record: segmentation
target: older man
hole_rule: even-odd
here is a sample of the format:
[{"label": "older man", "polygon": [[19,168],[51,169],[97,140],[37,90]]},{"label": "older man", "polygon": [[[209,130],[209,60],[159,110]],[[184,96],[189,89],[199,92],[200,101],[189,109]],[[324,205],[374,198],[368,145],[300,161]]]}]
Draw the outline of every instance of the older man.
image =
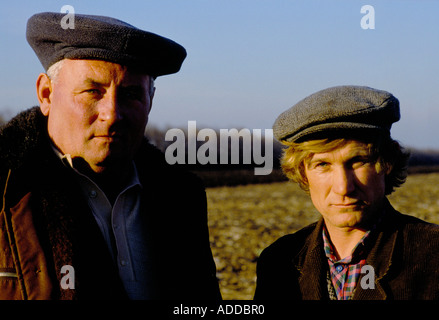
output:
[{"label": "older man", "polygon": [[75,28],[64,30],[61,25],[62,14],[41,12],[28,20],[27,38],[47,72],[39,75],[36,83],[39,106],[19,114],[0,130],[0,178],[3,197],[0,221],[0,299],[221,299],[208,234],[205,191],[200,181],[194,176],[170,166],[165,162],[164,155],[146,141],[144,134],[154,95],[154,79],[159,76],[178,72],[186,55],[185,49],[171,40],[136,28],[124,22],[109,17],[75,15]]},{"label": "older man", "polygon": [[338,300],[361,299],[439,299],[439,274],[436,267],[439,262],[439,227],[400,213],[393,209],[386,196],[405,181],[408,155],[390,135],[391,125],[400,119],[398,100],[388,92],[360,86],[339,86],[320,91],[304,99],[278,117],[274,125],[274,132],[277,138],[287,146],[282,159],[282,167],[286,175],[308,192],[314,205],[322,217],[319,221],[293,234],[282,237],[263,251],[258,262],[255,299]]}]

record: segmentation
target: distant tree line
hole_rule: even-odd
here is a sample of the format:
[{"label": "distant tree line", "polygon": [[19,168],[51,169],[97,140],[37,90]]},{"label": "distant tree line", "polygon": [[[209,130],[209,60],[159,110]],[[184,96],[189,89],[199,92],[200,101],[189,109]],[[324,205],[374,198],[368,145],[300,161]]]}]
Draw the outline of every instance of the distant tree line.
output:
[{"label": "distant tree line", "polygon": [[[217,164],[207,164],[203,165],[199,164],[184,164],[183,166],[201,176],[207,186],[231,185],[282,181],[286,180],[280,169],[280,160],[284,146],[275,139],[273,142],[273,169],[272,173],[266,176],[258,176],[254,175],[253,168],[258,165],[254,163],[246,164],[229,164],[225,165]],[[439,150],[420,150],[412,148],[408,148],[411,154],[408,170],[409,174],[435,172],[439,171]],[[150,142],[158,147],[161,151],[166,152],[166,150],[174,141],[165,141],[166,129],[160,129],[154,126],[148,125],[146,131],[146,135]],[[197,142],[197,149],[205,142]],[[217,156],[219,157],[221,151],[218,146]],[[240,158],[243,153],[240,149]],[[186,140],[186,150],[188,145]],[[230,157],[230,149],[228,154]],[[262,147],[265,144],[261,143]]]},{"label": "distant tree line", "polygon": [[[286,180],[281,171],[279,161],[282,151],[282,145],[275,140],[272,146],[272,172],[267,175],[256,175],[254,169],[262,167],[261,163],[256,163],[254,157],[248,158],[244,161],[244,137],[239,137],[239,143],[238,160],[236,164],[232,160],[232,154],[237,145],[229,137],[229,142],[226,149],[220,145],[220,130],[214,130],[217,137],[215,155],[216,159],[215,163],[200,164],[199,162],[189,164],[188,157],[188,129],[179,129],[185,133],[184,149],[186,154],[184,164],[174,164],[183,167],[199,175],[203,180],[206,186],[210,187],[226,185],[242,185],[254,183],[265,183]],[[170,141],[166,141],[166,134],[169,129],[159,129],[153,125],[148,125],[145,133],[149,141],[164,153],[174,144],[177,143],[176,139],[170,139]],[[262,148],[258,152],[265,156],[265,136],[262,136],[260,141],[256,144]],[[207,137],[205,141],[196,141],[196,150],[200,150],[202,146],[209,142]],[[248,150],[248,142],[246,145],[246,152],[254,156],[254,150]],[[225,158],[224,152],[227,152],[227,159],[226,164],[220,160]],[[239,133],[245,133],[240,129],[235,129]],[[253,140],[257,138],[252,136],[251,146],[253,146]],[[249,130],[245,128],[247,135]]]},{"label": "distant tree line", "polygon": [[[267,175],[255,175],[254,168],[262,165],[254,162],[252,158],[250,163],[244,163],[243,158],[243,145],[242,138],[240,138],[239,147],[239,160],[237,164],[232,164],[231,157],[231,150],[232,144],[230,143],[227,150],[228,155],[228,160],[227,164],[220,164],[221,153],[227,151],[220,149],[219,138],[217,142],[217,150],[216,154],[217,160],[216,164],[202,164],[198,163],[192,164],[188,164],[187,155],[185,164],[174,164],[183,167],[195,173],[201,177],[207,187],[227,185],[239,185],[257,183],[265,183],[279,181],[287,181],[281,171],[279,162],[284,146],[274,139],[273,144],[273,169],[271,173]],[[436,172],[439,171],[439,150],[421,150],[410,148],[411,156],[409,162],[408,174]],[[166,141],[165,137],[168,129],[161,129],[153,125],[149,124],[146,129],[145,134],[149,141],[164,153],[169,146],[176,141]],[[265,137],[263,137],[260,144],[262,155],[265,151]],[[187,154],[188,144],[187,137],[187,129],[180,129],[186,133],[185,150]],[[196,148],[197,150],[207,141],[196,141]],[[5,123],[7,119],[0,114],[0,126]],[[219,130],[215,130],[219,136]]]}]

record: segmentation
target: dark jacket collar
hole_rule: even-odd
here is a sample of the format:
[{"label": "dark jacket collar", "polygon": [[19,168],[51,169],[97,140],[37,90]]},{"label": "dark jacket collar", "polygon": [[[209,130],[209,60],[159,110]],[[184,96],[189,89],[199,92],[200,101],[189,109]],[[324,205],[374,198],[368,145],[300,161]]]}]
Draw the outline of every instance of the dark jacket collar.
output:
[{"label": "dark jacket collar", "polygon": [[36,155],[42,144],[48,139],[47,134],[47,120],[41,112],[38,106],[20,113],[7,123],[0,128],[0,170],[12,169],[16,169],[22,166],[25,161],[32,160],[33,155]]},{"label": "dark jacket collar", "polygon": [[300,274],[298,281],[301,289],[302,297],[305,300],[320,300],[327,294],[325,290],[327,263],[324,256],[322,235],[323,222],[324,224],[322,217],[318,222],[314,230],[308,238],[303,248],[295,258],[294,263]]}]

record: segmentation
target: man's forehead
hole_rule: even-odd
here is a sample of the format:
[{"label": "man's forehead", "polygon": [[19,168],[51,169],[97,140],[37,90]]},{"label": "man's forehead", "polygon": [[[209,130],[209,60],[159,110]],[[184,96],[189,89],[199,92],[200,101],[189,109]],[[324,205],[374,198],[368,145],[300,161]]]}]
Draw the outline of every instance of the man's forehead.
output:
[{"label": "man's forehead", "polygon": [[369,155],[371,152],[369,145],[365,142],[353,140],[350,140],[340,145],[336,146],[328,150],[316,150],[315,152],[311,152],[311,159],[331,157],[338,155],[342,155],[346,157],[349,157],[361,155]]},{"label": "man's forehead", "polygon": [[149,83],[150,76],[144,73],[141,73],[132,68],[112,62],[97,60],[75,59],[64,59],[62,68],[63,72],[66,77],[71,80],[75,79],[79,82],[86,84],[108,84],[111,82],[136,84]]}]

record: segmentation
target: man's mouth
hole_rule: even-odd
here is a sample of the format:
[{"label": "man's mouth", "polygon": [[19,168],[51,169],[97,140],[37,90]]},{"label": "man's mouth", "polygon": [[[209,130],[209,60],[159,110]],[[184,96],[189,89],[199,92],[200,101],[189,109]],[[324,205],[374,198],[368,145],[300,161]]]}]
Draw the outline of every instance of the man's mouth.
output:
[{"label": "man's mouth", "polygon": [[96,138],[110,141],[110,142],[114,141],[118,141],[122,140],[123,137],[122,134],[114,133],[116,134],[110,134],[94,135],[93,139],[94,138]]},{"label": "man's mouth", "polygon": [[358,201],[342,203],[339,203],[331,204],[331,206],[341,208],[351,208],[360,206],[364,203],[362,201],[358,200]]}]

